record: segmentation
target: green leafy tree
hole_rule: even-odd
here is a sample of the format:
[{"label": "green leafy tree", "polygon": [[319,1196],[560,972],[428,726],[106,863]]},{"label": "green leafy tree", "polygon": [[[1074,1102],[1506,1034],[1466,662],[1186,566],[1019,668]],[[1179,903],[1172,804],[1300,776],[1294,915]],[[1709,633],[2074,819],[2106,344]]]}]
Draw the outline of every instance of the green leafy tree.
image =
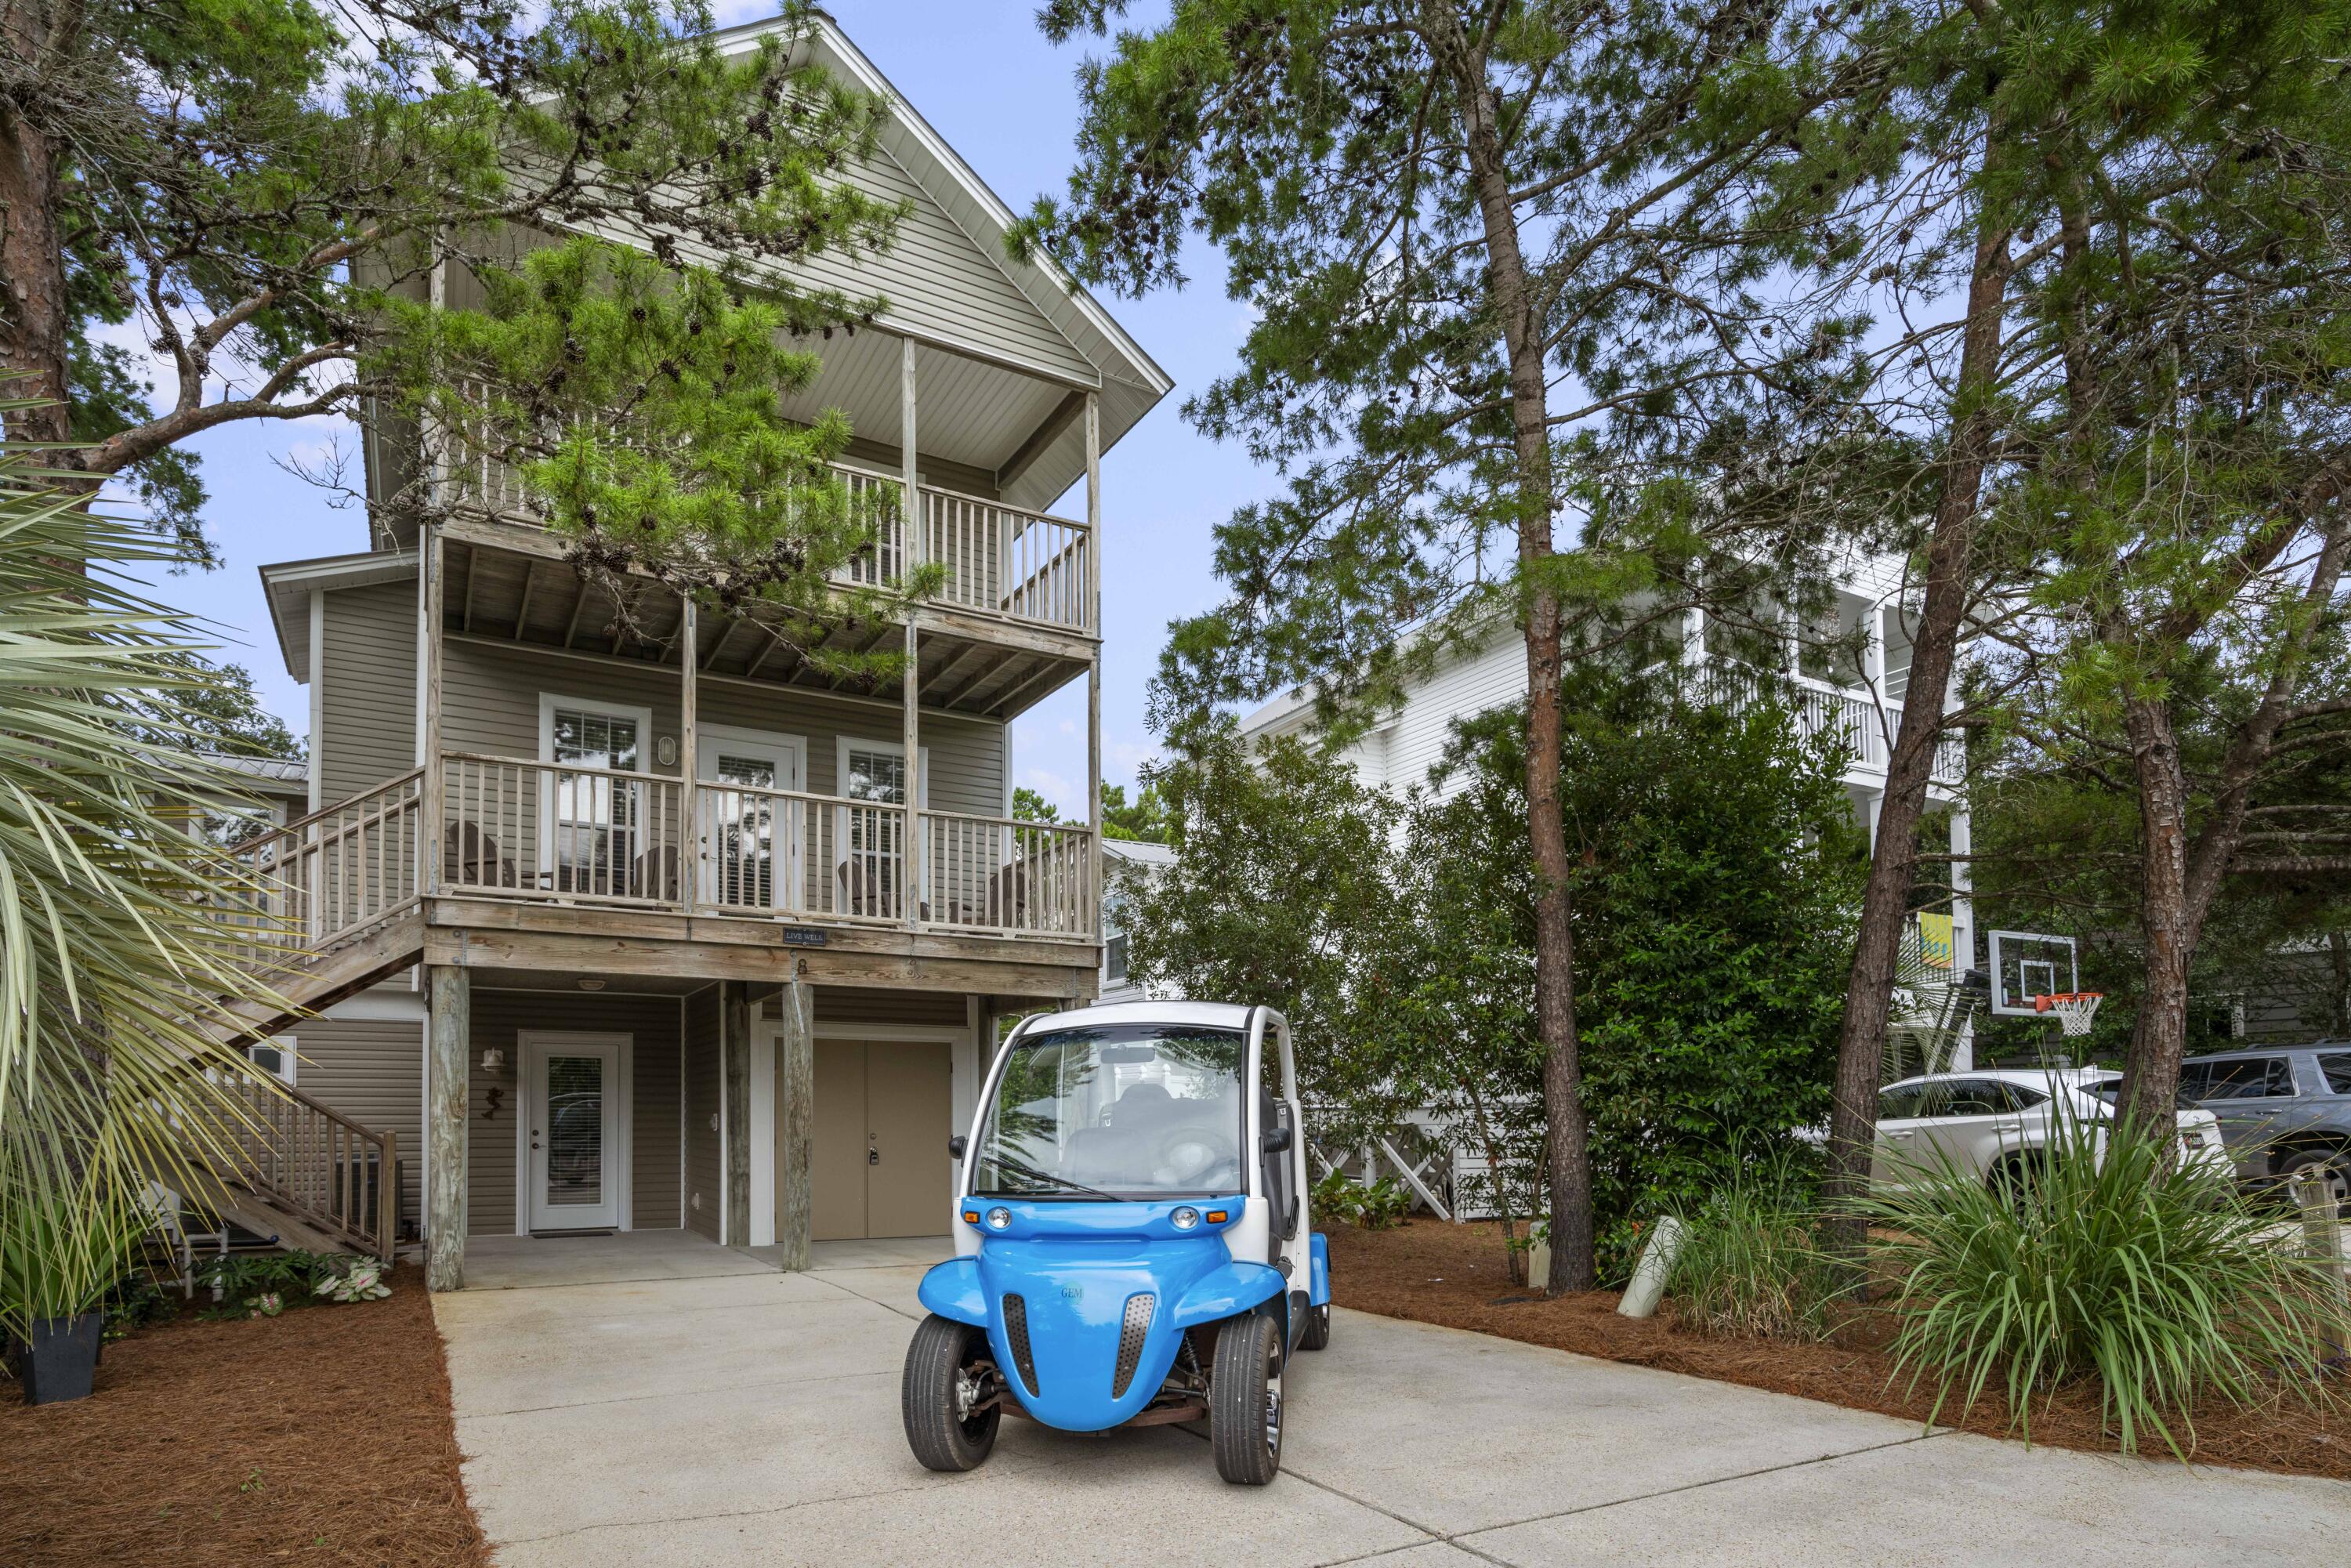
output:
[{"label": "green leafy tree", "polygon": [[1123,786],[1104,784],[1102,788],[1103,812],[1102,832],[1106,838],[1129,841],[1168,842],[1174,827],[1155,780],[1147,775],[1138,787],[1134,801],[1129,803]]},{"label": "green leafy tree", "polygon": [[[12,283],[0,362],[35,399],[8,414],[11,435],[62,444],[56,463],[89,483],[120,476],[196,547],[201,486],[185,443],[222,425],[348,412],[425,455],[383,505],[427,517],[455,499],[441,476],[494,459],[512,465],[590,573],[650,564],[691,590],[777,601],[788,638],[831,608],[821,581],[874,524],[822,469],[848,436],[837,416],[795,427],[778,406],[816,373],[811,342],[869,320],[883,302],[803,282],[810,258],[865,256],[889,244],[903,211],[843,176],[872,150],[888,106],[824,70],[804,47],[808,9],[787,0],[778,26],[744,47],[716,40],[702,0],[560,0],[543,9],[366,0],[324,8],[304,0],[203,0],[162,7],[9,0],[1,7],[0,266]],[[166,367],[153,406],[113,330],[134,330]],[[471,277],[480,304],[449,310],[446,281]]]},{"label": "green leafy tree", "polygon": [[[1544,1043],[1554,1289],[1592,1281],[1590,1179],[1578,1061],[1571,882],[1558,778],[1562,637],[1585,645],[1677,621],[1699,590],[1690,562],[1705,551],[1682,457],[1748,377],[1808,387],[1855,325],[1833,311],[1806,313],[1801,331],[1750,287],[1782,266],[1844,251],[1824,222],[1864,172],[1899,167],[1900,134],[1873,121],[1879,88],[1904,60],[1910,21],[1898,5],[1823,14],[1631,4],[1179,0],[1164,24],[1119,35],[1113,57],[1081,71],[1084,119],[1066,209],[1041,204],[1027,232],[1088,277],[1135,289],[1179,282],[1178,247],[1196,227],[1225,252],[1233,292],[1259,311],[1237,370],[1189,405],[1194,423],[1288,471],[1286,493],[1238,512],[1218,532],[1217,568],[1232,591],[1226,605],[1178,627],[1162,672],[1169,711],[1206,713],[1218,702],[1311,685],[1326,718],[1360,718],[1500,617],[1522,634],[1528,666],[1526,832],[1534,864],[1539,1031]],[[1106,29],[1117,0],[1053,0],[1042,18],[1054,37]],[[1624,493],[1662,452],[1681,470],[1677,498],[1634,502]],[[1562,540],[1560,513],[1583,512],[1581,537]]]},{"label": "green leafy tree", "polygon": [[1060,819],[1058,808],[1049,801],[1039,792],[1025,786],[1017,786],[1014,791],[1012,814],[1017,820],[1048,823],[1058,822]]}]

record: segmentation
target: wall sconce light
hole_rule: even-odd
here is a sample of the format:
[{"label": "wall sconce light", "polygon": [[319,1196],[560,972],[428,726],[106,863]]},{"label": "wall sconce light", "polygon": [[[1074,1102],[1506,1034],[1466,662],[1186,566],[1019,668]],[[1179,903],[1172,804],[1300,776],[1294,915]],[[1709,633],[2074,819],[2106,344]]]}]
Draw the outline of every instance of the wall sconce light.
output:
[{"label": "wall sconce light", "polygon": [[674,767],[678,761],[679,744],[676,737],[664,736],[657,738],[655,745],[655,758],[658,765],[664,768]]},{"label": "wall sconce light", "polygon": [[496,1075],[503,1072],[506,1060],[504,1051],[498,1047],[490,1047],[482,1051],[481,1067],[485,1073]]}]

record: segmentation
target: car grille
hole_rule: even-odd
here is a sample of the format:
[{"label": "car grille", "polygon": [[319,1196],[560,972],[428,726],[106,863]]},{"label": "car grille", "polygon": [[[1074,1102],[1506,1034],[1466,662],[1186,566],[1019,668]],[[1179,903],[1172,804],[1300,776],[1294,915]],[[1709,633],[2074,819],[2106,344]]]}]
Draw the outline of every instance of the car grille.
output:
[{"label": "car grille", "polygon": [[1127,1392],[1138,1366],[1146,1333],[1154,1314],[1155,1297],[1149,1293],[1140,1293],[1129,1298],[1125,1305],[1123,1326],[1114,1366],[1112,1391],[1113,1398],[1121,1397]]},{"label": "car grille", "polygon": [[1002,1313],[1007,1339],[1023,1390],[1032,1396],[1040,1393],[1032,1355],[1027,1318],[1025,1298],[1016,1293],[1007,1293],[1002,1299]]}]

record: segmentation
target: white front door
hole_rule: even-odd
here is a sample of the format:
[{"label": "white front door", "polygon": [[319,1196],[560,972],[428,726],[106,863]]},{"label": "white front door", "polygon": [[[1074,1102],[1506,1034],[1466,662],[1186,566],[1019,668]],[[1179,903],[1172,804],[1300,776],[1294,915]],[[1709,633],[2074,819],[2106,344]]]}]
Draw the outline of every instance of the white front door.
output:
[{"label": "white front door", "polygon": [[807,815],[805,803],[778,798],[774,792],[803,789],[802,744],[798,737],[712,726],[704,728],[697,740],[696,777],[702,785],[701,900],[718,907],[764,910],[799,908],[805,874],[801,851]]},{"label": "white front door", "polygon": [[527,1092],[526,1208],[531,1231],[611,1228],[622,1225],[625,1156],[622,1116],[626,1100],[624,1044],[616,1036],[527,1037],[521,1046]]}]

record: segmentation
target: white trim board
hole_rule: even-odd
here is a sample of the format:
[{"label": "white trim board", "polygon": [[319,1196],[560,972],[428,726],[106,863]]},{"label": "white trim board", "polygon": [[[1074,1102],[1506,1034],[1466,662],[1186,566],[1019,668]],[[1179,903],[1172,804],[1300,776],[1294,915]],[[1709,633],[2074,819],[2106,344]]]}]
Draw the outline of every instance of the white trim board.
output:
[{"label": "white trim board", "polygon": [[531,1168],[528,1144],[531,1101],[528,1075],[531,1046],[572,1043],[618,1046],[618,1066],[611,1091],[616,1101],[617,1147],[608,1153],[608,1166],[614,1179],[616,1231],[633,1229],[633,1031],[518,1030],[516,1049],[514,1235],[529,1236],[531,1204],[528,1190]]}]

